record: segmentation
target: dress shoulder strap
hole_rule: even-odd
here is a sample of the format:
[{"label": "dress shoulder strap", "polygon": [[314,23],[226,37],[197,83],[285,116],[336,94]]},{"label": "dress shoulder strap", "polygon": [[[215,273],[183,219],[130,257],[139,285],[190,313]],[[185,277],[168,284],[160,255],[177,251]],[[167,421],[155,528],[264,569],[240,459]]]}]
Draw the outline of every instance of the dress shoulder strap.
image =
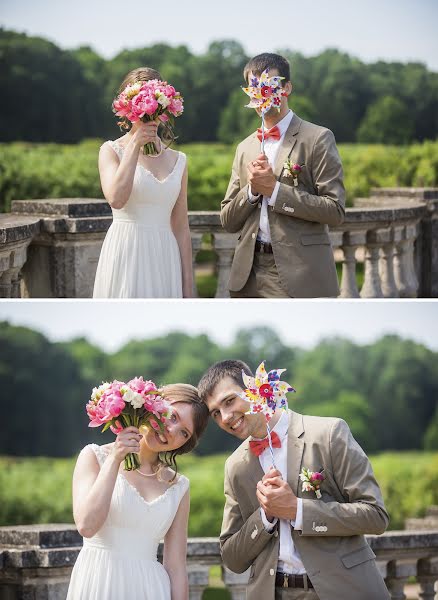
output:
[{"label": "dress shoulder strap", "polygon": [[91,448],[94,453],[95,454],[98,461],[100,467],[103,467],[102,466],[106,459],[108,455],[108,454],[102,447],[98,445],[93,443],[94,444],[89,444],[87,447]]},{"label": "dress shoulder strap", "polygon": [[117,155],[120,160],[121,160],[123,153],[123,149],[121,145],[116,141],[110,140],[106,141],[108,142],[104,142],[109,145]]}]

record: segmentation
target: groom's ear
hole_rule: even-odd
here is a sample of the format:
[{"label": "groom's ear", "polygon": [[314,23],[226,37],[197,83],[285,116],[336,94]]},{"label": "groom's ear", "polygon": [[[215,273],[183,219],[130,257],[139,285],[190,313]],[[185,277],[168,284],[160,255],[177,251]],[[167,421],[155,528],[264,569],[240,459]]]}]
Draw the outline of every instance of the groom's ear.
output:
[{"label": "groom's ear", "polygon": [[293,88],[293,86],[291,81],[289,81],[285,83],[284,87],[284,91],[287,95],[287,96],[291,95]]}]

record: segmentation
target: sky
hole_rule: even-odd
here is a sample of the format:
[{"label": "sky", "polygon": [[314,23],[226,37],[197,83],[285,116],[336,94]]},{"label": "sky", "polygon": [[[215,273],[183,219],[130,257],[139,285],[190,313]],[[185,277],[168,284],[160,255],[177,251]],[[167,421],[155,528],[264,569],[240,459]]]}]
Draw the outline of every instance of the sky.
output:
[{"label": "sky", "polygon": [[114,352],[131,339],[147,339],[164,335],[173,331],[181,331],[191,335],[204,333],[222,346],[232,342],[238,329],[264,325],[269,326],[279,334],[284,343],[308,349],[314,347],[321,339],[334,336],[341,336],[360,344],[371,343],[385,334],[394,333],[421,343],[438,352],[438,303],[426,301],[298,301],[251,301],[235,302],[217,300],[207,301],[79,301],[0,301],[0,321],[7,320],[12,324],[28,326],[43,333],[52,341],[64,341],[78,337],[84,337],[107,352]]},{"label": "sky", "polygon": [[124,4],[114,0],[0,0],[0,26],[49,39],[63,48],[73,48],[83,45],[89,45],[106,58],[111,58],[122,49],[145,47],[157,42],[163,42],[173,45],[186,44],[195,54],[204,52],[212,40],[232,39],[240,42],[249,55],[286,48],[311,56],[319,53],[328,47],[337,48],[359,58],[365,62],[373,62],[380,59],[388,61],[419,61],[425,63],[431,70],[438,71],[438,0],[315,0],[299,3],[288,0],[279,0],[269,3],[263,0],[221,0],[217,2],[203,2],[199,0],[169,0],[162,6],[149,2]]}]

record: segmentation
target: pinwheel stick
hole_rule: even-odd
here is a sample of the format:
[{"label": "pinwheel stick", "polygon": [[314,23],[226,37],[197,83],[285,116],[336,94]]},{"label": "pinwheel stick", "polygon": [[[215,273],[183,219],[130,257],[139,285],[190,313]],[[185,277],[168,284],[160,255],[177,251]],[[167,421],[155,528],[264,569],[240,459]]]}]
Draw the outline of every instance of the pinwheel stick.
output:
[{"label": "pinwheel stick", "polygon": [[267,427],[267,431],[268,437],[269,446],[271,454],[272,462],[274,469],[277,469],[275,462],[273,450],[271,434],[271,431],[268,420],[266,423]]},{"label": "pinwheel stick", "polygon": [[263,112],[262,113],[261,117],[262,119],[262,134],[261,147],[261,151],[264,156],[265,152],[265,116]]}]

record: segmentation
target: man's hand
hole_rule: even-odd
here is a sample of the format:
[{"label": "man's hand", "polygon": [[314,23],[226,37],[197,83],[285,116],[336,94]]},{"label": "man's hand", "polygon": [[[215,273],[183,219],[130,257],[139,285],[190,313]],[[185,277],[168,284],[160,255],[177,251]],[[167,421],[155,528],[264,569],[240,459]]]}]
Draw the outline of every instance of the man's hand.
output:
[{"label": "man's hand", "polygon": [[277,181],[269,164],[267,156],[262,154],[257,157],[257,159],[249,163],[247,167],[248,173],[248,180],[252,192],[255,196],[260,194],[268,197],[272,196]]},{"label": "man's hand", "polygon": [[279,471],[273,468],[266,473],[260,482],[258,482],[256,494],[259,502],[266,514],[268,520],[272,521],[273,517],[289,520],[296,520],[297,498],[290,487],[288,483],[283,480]]}]

